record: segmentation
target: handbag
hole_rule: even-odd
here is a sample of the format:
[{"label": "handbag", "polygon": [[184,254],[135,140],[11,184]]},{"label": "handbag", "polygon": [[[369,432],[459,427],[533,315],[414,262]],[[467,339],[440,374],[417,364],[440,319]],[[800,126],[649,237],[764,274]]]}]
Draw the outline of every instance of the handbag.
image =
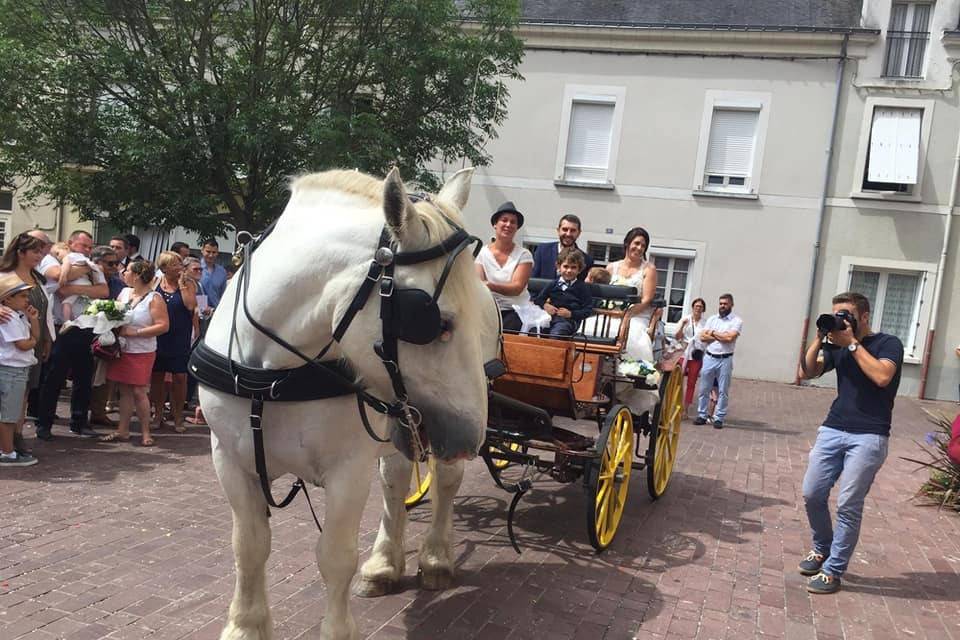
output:
[{"label": "handbag", "polygon": [[91,344],[91,351],[94,357],[109,361],[116,360],[120,358],[122,354],[119,340],[115,339],[112,344],[104,345],[98,335]]}]

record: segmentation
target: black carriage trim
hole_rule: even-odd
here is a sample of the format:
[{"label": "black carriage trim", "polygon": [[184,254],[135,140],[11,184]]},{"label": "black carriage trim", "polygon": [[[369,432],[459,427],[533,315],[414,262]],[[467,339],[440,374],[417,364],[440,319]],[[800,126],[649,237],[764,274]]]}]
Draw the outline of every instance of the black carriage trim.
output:
[{"label": "black carriage trim", "polygon": [[[335,328],[331,339],[316,357],[308,356],[255,319],[247,304],[253,252],[274,229],[276,220],[257,237],[242,231],[237,236],[243,263],[236,276],[238,281],[226,357],[211,349],[201,340],[191,354],[189,368],[200,383],[214,389],[251,400],[250,424],[253,436],[256,469],[267,504],[280,509],[287,506],[301,489],[309,499],[304,481],[299,477],[285,498],[278,503],[273,498],[265,460],[262,431],[263,404],[267,401],[304,401],[356,395],[362,423],[369,436],[379,442],[389,442],[375,434],[367,419],[366,407],[396,419],[402,427],[411,430],[411,440],[418,450],[420,440],[417,432],[421,419],[420,411],[409,403],[399,361],[398,344],[400,340],[416,344],[426,344],[438,338],[445,329],[438,307],[438,301],[455,260],[469,245],[475,245],[473,252],[475,258],[483,242],[452,221],[424,194],[408,194],[412,203],[429,202],[454,231],[440,243],[426,249],[406,252],[399,251],[386,226],[382,229],[378,244],[364,280]],[[356,314],[363,309],[376,287],[381,299],[381,340],[375,341],[374,348],[390,378],[395,398],[390,402],[379,399],[358,382],[349,364],[342,360],[322,360],[334,343],[341,341]],[[238,309],[241,307],[250,324],[274,342],[304,361],[305,365],[290,369],[269,369],[247,366],[232,359]],[[444,258],[446,262],[433,294],[417,289],[398,288],[395,283],[395,268]],[[310,510],[319,529],[320,524],[311,504]],[[415,451],[422,458],[426,450]]]}]

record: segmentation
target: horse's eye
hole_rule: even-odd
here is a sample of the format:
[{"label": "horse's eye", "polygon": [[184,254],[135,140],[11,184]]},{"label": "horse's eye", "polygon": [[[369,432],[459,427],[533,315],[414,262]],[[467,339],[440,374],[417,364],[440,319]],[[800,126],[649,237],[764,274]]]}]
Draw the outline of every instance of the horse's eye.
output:
[{"label": "horse's eye", "polygon": [[441,332],[440,337],[441,342],[448,342],[452,337],[455,325],[454,320],[454,316],[451,314],[441,314],[440,327]]}]

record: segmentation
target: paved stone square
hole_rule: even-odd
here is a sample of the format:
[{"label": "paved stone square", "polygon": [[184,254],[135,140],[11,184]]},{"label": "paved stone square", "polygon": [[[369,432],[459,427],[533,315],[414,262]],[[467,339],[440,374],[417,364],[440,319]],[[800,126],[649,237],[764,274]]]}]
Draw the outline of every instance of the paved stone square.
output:
[{"label": "paved stone square", "polygon": [[[799,492],[810,443],[833,395],[832,391],[739,380],[733,385],[731,411],[724,431],[684,423],[679,462],[666,495],[655,504],[648,500],[643,473],[633,475],[627,512],[612,547],[599,556],[588,546],[583,485],[540,480],[518,509],[516,523],[523,554],[516,555],[506,537],[507,496],[495,488],[480,461],[470,462],[455,512],[458,586],[441,594],[416,590],[414,557],[430,510],[423,506],[410,513],[408,578],[401,592],[380,599],[351,601],[364,638],[582,639],[743,638],[947,638],[960,639],[960,516],[917,505],[909,499],[924,477],[900,456],[913,455],[928,426],[920,408],[957,412],[957,405],[898,399],[889,457],[867,501],[861,539],[841,592],[835,596],[808,596],[794,567],[810,544]],[[213,473],[206,429],[192,428],[184,436],[161,430],[156,448],[94,442],[73,437],[60,425],[54,443],[36,442],[39,466],[6,472],[0,480],[0,639],[216,639],[234,587],[229,512]],[[273,516],[273,551],[267,568],[276,639],[316,638],[323,615],[324,589],[314,562],[315,527],[301,499]],[[375,535],[381,493],[374,487],[362,522],[361,549],[368,552]],[[322,506],[321,490],[313,498]]]}]

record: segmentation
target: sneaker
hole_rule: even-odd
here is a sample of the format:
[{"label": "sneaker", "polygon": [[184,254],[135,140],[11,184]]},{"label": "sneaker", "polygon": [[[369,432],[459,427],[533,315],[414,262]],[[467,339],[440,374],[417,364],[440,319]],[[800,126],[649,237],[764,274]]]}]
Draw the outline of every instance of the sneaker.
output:
[{"label": "sneaker", "polygon": [[714,420],[712,424],[714,429],[722,429],[723,427],[723,421],[721,420]]},{"label": "sneaker", "polygon": [[822,566],[826,559],[825,555],[816,553],[815,551],[810,551],[804,559],[799,563],[798,568],[801,575],[808,576],[813,576],[819,573]]},{"label": "sneaker", "polygon": [[25,440],[21,434],[15,432],[14,437],[14,450],[19,454],[32,454],[32,450],[27,445]]},{"label": "sneaker", "polygon": [[698,416],[693,422],[694,425],[703,425],[707,424],[707,419],[701,416]]},{"label": "sneaker", "polygon": [[809,579],[806,588],[808,592],[816,594],[833,594],[840,590],[841,586],[841,578],[828,575],[821,572]]},{"label": "sneaker", "polygon": [[0,468],[13,467],[22,467],[35,465],[38,461],[35,457],[29,454],[15,452],[12,456],[0,455]]}]

